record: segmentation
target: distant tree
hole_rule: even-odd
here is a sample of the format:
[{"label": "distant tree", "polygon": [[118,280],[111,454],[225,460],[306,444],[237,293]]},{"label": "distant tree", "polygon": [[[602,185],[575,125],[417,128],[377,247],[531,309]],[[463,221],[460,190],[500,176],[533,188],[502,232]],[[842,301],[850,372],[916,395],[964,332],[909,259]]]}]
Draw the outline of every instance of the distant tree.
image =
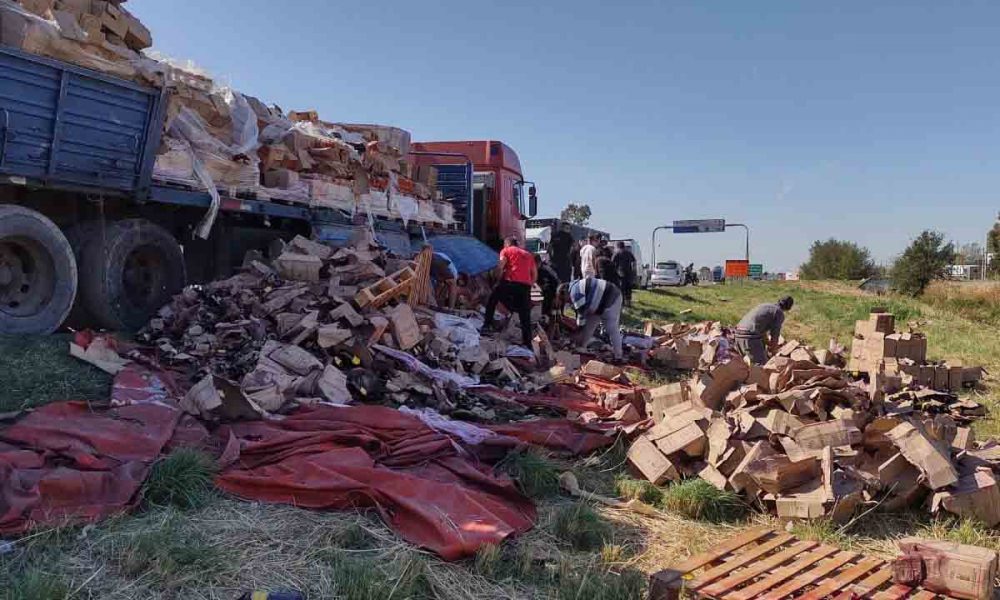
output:
[{"label": "distant tree", "polygon": [[995,273],[1000,273],[1000,221],[999,219],[990,232],[988,232],[987,241],[988,243],[986,251],[993,254],[993,259],[990,263],[990,272]]},{"label": "distant tree", "polygon": [[935,231],[925,230],[918,236],[895,262],[891,274],[894,288],[899,292],[913,296],[920,296],[932,280],[943,278],[946,274],[946,267],[954,262],[955,249],[953,244],[944,242],[944,234]]},{"label": "distant tree", "polygon": [[800,278],[813,280],[826,279],[855,280],[868,278],[876,273],[876,267],[868,249],[851,242],[832,239],[824,241],[817,241],[811,246],[809,260],[800,267]]},{"label": "distant tree", "polygon": [[977,242],[962,244],[956,252],[955,260],[955,264],[981,264],[983,259],[983,246],[978,243]]},{"label": "distant tree", "polygon": [[592,216],[592,212],[589,205],[583,204],[579,205],[571,203],[561,212],[561,219],[580,226],[586,226]]}]

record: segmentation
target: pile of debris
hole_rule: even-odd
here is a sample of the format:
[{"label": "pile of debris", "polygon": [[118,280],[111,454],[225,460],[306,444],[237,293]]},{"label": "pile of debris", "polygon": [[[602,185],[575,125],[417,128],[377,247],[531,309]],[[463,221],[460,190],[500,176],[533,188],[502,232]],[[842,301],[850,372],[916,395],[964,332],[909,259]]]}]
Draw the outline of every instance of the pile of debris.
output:
[{"label": "pile of debris", "polygon": [[[875,372],[868,382],[856,380],[842,368],[842,349],[831,343],[831,350],[816,352],[794,341],[787,343],[762,369],[728,354],[717,361],[706,345],[699,356],[699,369],[691,379],[650,390],[647,412],[656,424],[634,442],[628,455],[633,468],[656,485],[687,477],[701,477],[720,489],[740,492],[783,518],[831,517],[840,522],[851,517],[861,505],[879,504],[890,510],[913,506],[929,497],[931,510],[973,516],[991,525],[1000,524],[1000,492],[992,467],[1000,464],[1000,443],[975,444],[969,424],[986,411],[976,402],[922,386],[912,376]],[[673,344],[678,356],[694,356],[698,347],[685,337],[693,331],[711,331],[718,326],[704,324],[686,332],[674,325],[662,329],[672,332],[659,348]],[[871,326],[885,328],[886,314],[872,314]]]},{"label": "pile of debris", "polygon": [[[182,404],[187,411],[209,420],[238,420],[291,411],[304,404],[358,402],[431,409],[459,420],[504,422],[553,411],[525,405],[495,391],[502,387],[511,392],[535,391],[554,380],[546,370],[536,379],[521,375],[527,369],[535,370],[534,352],[506,341],[520,337],[516,323],[510,321],[505,332],[494,338],[480,337],[478,313],[455,314],[429,310],[431,248],[427,247],[411,262],[382,254],[363,228],[353,246],[337,249],[300,237],[275,249],[273,261],[267,262],[258,254],[248,258],[242,271],[232,277],[206,285],[188,287],[158,314],[139,335],[139,341],[156,349],[158,360],[181,375],[191,388]],[[570,353],[555,353],[539,327],[535,345],[540,353],[552,356],[553,370],[579,369],[579,359]]]}]

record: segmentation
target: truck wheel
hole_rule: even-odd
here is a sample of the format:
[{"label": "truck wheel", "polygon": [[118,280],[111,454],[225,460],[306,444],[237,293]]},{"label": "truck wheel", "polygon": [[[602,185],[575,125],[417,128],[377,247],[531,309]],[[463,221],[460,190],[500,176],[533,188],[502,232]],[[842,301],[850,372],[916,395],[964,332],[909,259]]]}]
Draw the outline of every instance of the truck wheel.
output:
[{"label": "truck wheel", "polygon": [[19,206],[0,204],[0,333],[13,334],[48,334],[57,330],[70,312],[77,292],[77,264],[69,243],[57,226],[39,212]]},{"label": "truck wheel", "polygon": [[81,269],[85,275],[80,284],[83,306],[93,317],[95,324],[110,330],[136,330],[145,325],[149,318],[184,287],[186,277],[182,250],[173,236],[161,227],[142,219],[128,219],[109,224],[101,236],[96,237],[83,247]]}]

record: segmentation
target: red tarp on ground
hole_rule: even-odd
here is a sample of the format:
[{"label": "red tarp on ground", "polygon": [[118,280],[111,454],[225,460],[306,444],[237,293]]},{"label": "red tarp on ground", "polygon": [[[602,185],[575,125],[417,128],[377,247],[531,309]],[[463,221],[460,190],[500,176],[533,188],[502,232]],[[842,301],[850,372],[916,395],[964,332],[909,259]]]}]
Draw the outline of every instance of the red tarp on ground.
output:
[{"label": "red tarp on ground", "polygon": [[533,503],[518,492],[512,482],[495,478],[487,469],[477,467],[463,456],[463,451],[450,438],[427,427],[421,420],[390,408],[374,406],[338,407],[304,408],[284,420],[235,424],[221,428],[218,434],[227,440],[231,435],[240,441],[239,460],[216,480],[219,487],[228,492],[249,499],[321,509],[376,508],[385,520],[407,540],[451,560],[474,554],[485,543],[497,544],[511,534],[527,531],[537,517]]},{"label": "red tarp on ground", "polygon": [[0,534],[12,534],[26,531],[37,524],[60,524],[94,522],[123,510],[131,505],[153,462],[170,439],[181,413],[170,407],[152,404],[128,406],[99,413],[92,412],[85,403],[58,403],[37,409],[10,426],[0,429]]},{"label": "red tarp on ground", "polygon": [[564,419],[543,419],[541,420],[520,422],[507,424],[489,425],[485,427],[499,434],[515,438],[525,443],[545,448],[554,452],[570,456],[586,454],[598,449],[613,445],[615,438],[607,434],[614,426],[586,425]]}]

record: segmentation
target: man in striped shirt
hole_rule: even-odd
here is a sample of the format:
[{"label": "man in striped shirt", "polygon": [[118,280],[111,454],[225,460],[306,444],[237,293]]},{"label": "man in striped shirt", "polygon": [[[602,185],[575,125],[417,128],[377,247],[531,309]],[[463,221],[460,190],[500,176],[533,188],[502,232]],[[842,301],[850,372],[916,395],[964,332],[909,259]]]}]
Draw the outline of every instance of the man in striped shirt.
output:
[{"label": "man in striped shirt", "polygon": [[593,337],[599,324],[603,324],[610,340],[615,359],[620,361],[623,357],[622,338],[620,328],[620,323],[623,301],[622,291],[613,283],[600,279],[590,277],[560,286],[559,307],[569,301],[577,314],[577,321],[582,327],[576,342],[580,346],[585,346]]}]

